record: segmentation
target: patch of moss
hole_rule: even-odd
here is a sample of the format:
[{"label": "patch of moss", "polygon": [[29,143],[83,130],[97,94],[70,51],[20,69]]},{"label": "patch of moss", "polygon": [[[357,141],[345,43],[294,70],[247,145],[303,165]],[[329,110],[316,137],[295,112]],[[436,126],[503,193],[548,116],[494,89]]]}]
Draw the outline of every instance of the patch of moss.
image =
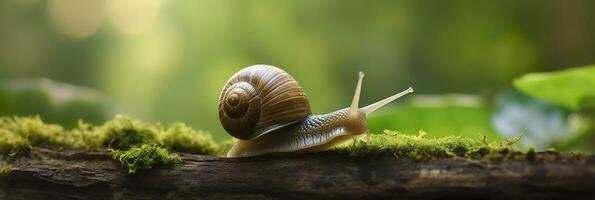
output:
[{"label": "patch of moss", "polygon": [[28,140],[10,131],[3,129],[0,128],[0,153],[10,155],[12,156],[20,153],[27,152],[30,150],[31,146]]},{"label": "patch of moss", "polygon": [[175,151],[200,154],[215,155],[218,151],[218,145],[212,140],[211,136],[201,131],[197,131],[186,125],[181,123],[176,123],[168,125],[163,125],[159,123],[148,123],[132,120],[123,116],[118,116],[113,120],[107,122],[99,126],[94,126],[79,120],[78,126],[70,130],[64,130],[61,126],[52,124],[45,124],[39,116],[33,117],[0,117],[0,153],[5,154],[9,154],[17,152],[25,152],[33,146],[45,146],[90,149],[91,148],[110,148],[120,150],[125,150],[145,144],[157,144],[165,148],[169,148]]},{"label": "patch of moss", "polygon": [[82,149],[86,149],[97,148],[98,146],[97,134],[94,134],[93,130],[96,128],[91,125],[92,124],[87,123],[82,120],[79,120],[77,126],[71,130],[64,134],[68,134],[72,139],[71,138],[72,143],[67,147],[70,147]]},{"label": "patch of moss", "polygon": [[97,144],[102,147],[118,149],[119,150],[124,150],[145,144],[157,144],[158,142],[159,127],[156,125],[149,124],[138,121],[133,121],[126,117],[121,116],[117,116],[116,119],[107,122],[103,125],[94,129],[93,133],[97,138]]},{"label": "patch of moss", "polygon": [[144,144],[139,147],[133,147],[125,151],[113,150],[112,152],[113,158],[119,161],[124,166],[128,168],[128,172],[132,174],[136,173],[138,169],[150,169],[158,165],[166,165],[181,162],[181,159],[179,155],[175,153],[171,153],[166,149],[162,148],[155,144]]},{"label": "patch of moss", "polygon": [[0,166],[0,176],[3,175],[10,173],[12,170],[12,166],[10,165],[3,165],[5,166]]},{"label": "patch of moss", "polygon": [[166,126],[159,136],[159,140],[162,145],[171,149],[175,151],[197,154],[216,155],[219,149],[217,144],[213,140],[210,135],[205,133],[201,131],[197,131],[186,125],[182,123],[174,123]]},{"label": "patch of moss", "polygon": [[[132,120],[123,116],[118,116],[114,119],[98,126],[93,125],[80,121],[76,128],[69,130],[64,130],[61,126],[45,123],[38,117],[0,117],[0,153],[4,155],[15,155],[27,152],[36,146],[45,146],[87,149],[113,149],[113,156],[125,166],[131,166],[132,171],[149,168],[154,164],[163,163],[170,163],[167,158],[174,157],[168,151],[224,156],[236,140],[229,140],[217,145],[208,134],[193,129],[185,124],[179,123],[164,125],[160,123],[148,123]],[[521,136],[502,141],[488,143],[485,138],[468,138],[456,136],[450,136],[439,138],[426,138],[424,131],[416,135],[409,135],[386,130],[384,134],[372,134],[369,142],[358,138],[352,143],[336,147],[334,151],[340,152],[355,156],[364,156],[389,154],[399,158],[430,159],[445,157],[453,157],[505,159],[521,153],[511,146],[519,140]],[[147,156],[145,161],[141,156]]]},{"label": "patch of moss", "polygon": [[354,156],[369,156],[390,154],[398,158],[407,158],[419,160],[422,159],[432,159],[450,157],[460,157],[477,158],[490,156],[498,154],[502,154],[502,152],[516,152],[511,145],[519,139],[515,138],[499,142],[486,142],[485,138],[479,139],[467,138],[456,136],[450,136],[439,138],[426,138],[423,131],[416,135],[409,135],[387,130],[384,134],[370,134],[370,141],[365,141],[362,139],[356,139],[352,144],[346,144],[336,147],[334,151],[348,154]]},{"label": "patch of moss", "polygon": [[4,117],[0,118],[0,152],[4,154],[15,154],[28,151],[31,146],[61,146],[66,145],[72,142],[70,138],[67,135],[63,134],[64,130],[61,126],[46,124],[38,117],[10,117],[12,118]]},{"label": "patch of moss", "polygon": [[[172,158],[175,154],[169,154],[168,150],[198,154],[216,155],[221,151],[209,135],[201,131],[197,131],[186,125],[179,123],[164,125],[160,123],[148,123],[132,120],[122,115],[97,127],[79,120],[78,126],[70,130],[66,130],[58,125],[44,123],[39,116],[34,117],[0,117],[0,155],[7,155],[11,156],[25,154],[36,146],[42,146],[64,148],[91,149],[114,149],[113,156],[125,165],[138,166],[132,170],[148,168],[153,164],[162,163],[167,165],[167,158]],[[155,152],[162,158],[153,162],[154,158],[150,152]],[[138,157],[131,157],[132,155],[141,156],[148,156],[145,161]],[[144,154],[139,150],[147,150]],[[135,158],[139,161],[132,162]]]}]

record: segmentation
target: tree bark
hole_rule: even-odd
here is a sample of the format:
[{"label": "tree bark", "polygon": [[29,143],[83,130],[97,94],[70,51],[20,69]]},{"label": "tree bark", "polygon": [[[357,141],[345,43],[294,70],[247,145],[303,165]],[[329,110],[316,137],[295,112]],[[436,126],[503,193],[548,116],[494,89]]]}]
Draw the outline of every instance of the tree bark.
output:
[{"label": "tree bark", "polygon": [[[595,156],[541,152],[522,159],[489,162],[452,158],[418,161],[407,159],[398,159],[391,156],[356,157],[330,152],[325,153],[232,159],[198,155],[182,154],[183,162],[179,164],[142,171],[129,175],[124,167],[112,159],[108,151],[89,151],[34,148],[30,155],[11,160],[12,171],[0,176],[0,199],[207,199],[396,199],[448,199],[455,198],[504,199],[549,199],[553,198],[576,199],[595,199]],[[0,162],[6,164],[5,157]]]}]

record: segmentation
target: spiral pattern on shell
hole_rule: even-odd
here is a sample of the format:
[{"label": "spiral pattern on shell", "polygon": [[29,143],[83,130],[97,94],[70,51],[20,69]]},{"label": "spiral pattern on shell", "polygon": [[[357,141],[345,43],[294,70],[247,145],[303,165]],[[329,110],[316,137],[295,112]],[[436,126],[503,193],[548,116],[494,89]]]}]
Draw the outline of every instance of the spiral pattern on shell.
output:
[{"label": "spiral pattern on shell", "polygon": [[219,117],[222,124],[226,131],[236,138],[245,140],[252,139],[286,126],[303,120],[311,113],[309,103],[303,90],[294,78],[286,72],[276,67],[267,65],[254,65],[242,69],[231,77],[223,88],[219,101]]}]

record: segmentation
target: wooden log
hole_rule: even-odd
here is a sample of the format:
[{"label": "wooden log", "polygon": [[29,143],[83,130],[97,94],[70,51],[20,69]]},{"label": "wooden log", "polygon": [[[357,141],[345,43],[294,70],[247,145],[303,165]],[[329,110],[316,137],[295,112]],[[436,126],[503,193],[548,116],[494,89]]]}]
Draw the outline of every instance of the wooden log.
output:
[{"label": "wooden log", "polygon": [[[418,161],[407,159],[397,159],[391,156],[355,157],[331,152],[312,154],[231,159],[200,155],[182,154],[183,162],[172,166],[140,171],[131,175],[105,151],[62,150],[42,148],[34,148],[30,155],[12,160],[12,171],[0,176],[0,200],[25,199],[396,199],[449,199],[453,198],[502,199],[595,199],[595,156],[540,152],[526,159],[489,162],[454,158]],[[5,157],[0,163],[8,162]]]}]

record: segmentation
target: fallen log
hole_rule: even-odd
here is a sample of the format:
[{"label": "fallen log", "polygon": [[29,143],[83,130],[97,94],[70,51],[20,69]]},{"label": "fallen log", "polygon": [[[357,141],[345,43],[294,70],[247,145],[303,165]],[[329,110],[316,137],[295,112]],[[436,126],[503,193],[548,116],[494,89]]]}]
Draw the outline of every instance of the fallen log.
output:
[{"label": "fallen log", "polygon": [[552,152],[540,152],[523,159],[515,159],[500,161],[481,161],[458,158],[448,158],[424,160],[398,159],[390,155],[367,157],[356,157],[334,152],[311,154],[232,159],[190,154],[181,154],[183,162],[172,166],[164,166],[131,174],[117,162],[112,159],[109,151],[61,150],[35,147],[28,156],[13,158],[7,157],[0,159],[0,164],[10,163],[11,170],[0,175],[0,200],[25,199],[388,199],[449,199],[453,198],[502,199],[559,199],[595,199],[595,156],[578,155]]}]

